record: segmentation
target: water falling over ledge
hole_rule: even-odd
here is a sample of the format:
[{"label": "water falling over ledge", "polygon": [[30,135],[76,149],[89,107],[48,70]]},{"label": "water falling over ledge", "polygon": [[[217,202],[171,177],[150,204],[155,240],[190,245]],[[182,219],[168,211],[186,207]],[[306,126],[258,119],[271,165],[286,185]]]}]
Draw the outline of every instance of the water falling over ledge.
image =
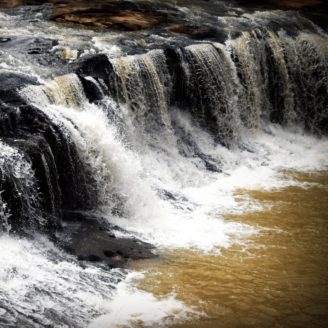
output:
[{"label": "water falling over ledge", "polygon": [[[226,254],[270,233],[262,221],[256,224],[244,218],[271,209],[271,205],[243,194],[240,190],[260,190],[268,193],[295,187],[303,196],[314,186],[312,181],[304,182],[284,173],[286,169],[307,172],[327,171],[328,133],[327,35],[322,29],[298,13],[281,11],[246,11],[222,2],[211,10],[198,4],[181,6],[165,5],[154,8],[173,16],[172,20],[150,29],[127,33],[59,25],[49,20],[50,6],[18,8],[0,15],[3,24],[0,28],[0,148],[0,242],[3,252],[0,256],[0,325],[36,327],[52,326],[83,327],[114,326],[195,325],[207,327],[202,318],[210,313],[171,290],[157,294],[156,289],[140,287],[136,282],[154,278],[140,259],[165,266],[168,259],[173,268],[177,262],[189,262],[176,270],[185,276],[195,262],[201,275],[224,260]],[[145,272],[140,275],[134,271],[139,265]],[[208,293],[205,280],[199,282]]]}]

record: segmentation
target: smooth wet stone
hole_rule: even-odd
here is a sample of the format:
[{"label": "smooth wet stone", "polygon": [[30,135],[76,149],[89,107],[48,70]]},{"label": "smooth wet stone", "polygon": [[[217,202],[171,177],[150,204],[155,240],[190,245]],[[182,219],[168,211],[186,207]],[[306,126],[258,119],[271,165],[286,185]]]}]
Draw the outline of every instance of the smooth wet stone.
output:
[{"label": "smooth wet stone", "polygon": [[105,80],[110,78],[112,74],[114,74],[112,66],[108,58],[105,54],[99,54],[95,55],[91,55],[82,57],[77,63],[73,65],[72,69],[75,70],[78,75],[89,77],[88,76],[95,78],[100,78]]},{"label": "smooth wet stone", "polygon": [[4,103],[8,103],[22,106],[23,102],[18,93],[18,90],[28,85],[35,85],[39,84],[36,78],[24,74],[9,72],[0,72],[0,104],[4,102]]},{"label": "smooth wet stone", "polygon": [[181,25],[175,25],[168,28],[169,31],[175,33],[187,35],[193,39],[198,40],[214,40],[217,42],[224,42],[227,37],[226,34],[213,27],[203,26]]},{"label": "smooth wet stone", "polygon": [[34,85],[39,84],[36,79],[36,78],[23,74],[10,72],[0,72],[0,82],[1,80],[0,89],[2,91],[7,91],[20,88],[25,86],[28,85],[32,84]]},{"label": "smooth wet stone", "polygon": [[77,257],[81,261],[99,262],[107,264],[110,268],[125,267],[128,262],[132,260],[148,259],[156,257],[154,245],[149,244],[141,241],[135,238],[130,238],[116,237],[114,231],[125,232],[120,228],[109,224],[107,220],[103,219],[91,214],[80,212],[66,212],[64,215],[64,221],[62,231],[57,234],[58,242],[62,247]]}]

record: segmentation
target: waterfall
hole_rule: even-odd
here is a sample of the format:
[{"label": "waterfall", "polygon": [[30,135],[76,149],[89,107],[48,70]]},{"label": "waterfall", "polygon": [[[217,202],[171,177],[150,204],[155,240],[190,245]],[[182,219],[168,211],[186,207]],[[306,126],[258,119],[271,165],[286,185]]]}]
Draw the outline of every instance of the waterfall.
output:
[{"label": "waterfall", "polygon": [[224,47],[206,44],[188,46],[184,50],[183,67],[186,67],[186,73],[187,79],[186,86],[189,90],[187,96],[191,105],[192,110],[192,114],[200,124],[209,129],[219,141],[227,145],[234,141],[239,136],[240,124],[238,101],[239,86],[237,80],[235,68],[229,55]]},{"label": "waterfall", "polygon": [[[295,79],[301,68],[295,60],[295,56],[300,56],[299,47],[305,47],[304,39],[312,42],[312,53],[302,53],[303,60],[318,62],[323,74],[327,73],[324,53],[325,49],[324,36],[301,33],[293,37],[284,32],[254,30],[243,33],[235,39],[230,38],[223,44],[209,42],[189,45],[178,49],[152,50],[146,53],[108,59],[104,54],[84,57],[76,74],[72,73],[48,80],[42,85],[28,86],[20,91],[21,96],[45,114],[75,145],[80,159],[92,176],[97,203],[92,210],[101,212],[105,216],[111,213],[111,223],[126,225],[122,219],[130,218],[128,228],[139,232],[139,226],[132,225],[131,216],[135,222],[148,221],[150,217],[175,216],[166,201],[181,200],[180,208],[188,208],[188,198],[179,188],[189,185],[191,176],[204,179],[203,171],[218,172],[229,168],[234,161],[224,148],[239,151],[252,149],[250,133],[262,133],[271,122],[287,127],[298,127],[320,134],[324,133],[321,120],[326,120],[325,106],[320,101],[327,90],[321,86],[327,82],[318,75],[310,75],[320,80],[311,83],[319,88],[317,112],[304,117],[299,114],[306,93],[300,94]],[[305,84],[311,81],[301,76]],[[156,213],[154,206],[162,209]]]},{"label": "waterfall", "polygon": [[[44,225],[44,219],[41,214],[39,206],[39,196],[37,191],[36,193],[36,183],[33,171],[30,164],[26,161],[21,153],[15,148],[0,142],[0,148],[1,156],[0,160],[1,174],[1,183],[2,187],[1,196],[1,222],[5,231],[27,229],[32,226],[40,225]],[[11,222],[11,216],[15,214],[20,217],[20,222]],[[9,202],[11,206],[9,207]]]},{"label": "waterfall", "polygon": [[133,113],[139,123],[144,125],[148,120],[148,128],[151,128],[150,124],[153,124],[152,128],[157,127],[170,125],[170,117],[168,111],[168,97],[170,92],[169,75],[163,51],[158,50],[142,55],[121,57],[112,61],[113,67],[117,77],[117,89],[118,97]]},{"label": "waterfall", "polygon": [[[136,153],[148,160],[157,156],[160,161],[176,163],[171,173],[182,182],[184,167],[197,176],[199,167],[218,173],[227,162],[222,152],[218,153],[214,148],[217,143],[232,149],[249,147],[248,134],[263,130],[271,121],[287,127],[298,127],[320,135],[325,133],[327,114],[327,64],[326,60],[327,48],[326,36],[302,33],[292,37],[283,31],[276,32],[255,30],[243,33],[235,39],[230,38],[224,44],[205,42],[176,49],[154,50],[147,53],[109,59],[103,55],[84,58],[77,74],[71,73],[46,80],[43,84],[27,86],[20,91],[21,97],[44,114],[76,148],[78,158],[85,167],[88,177],[84,176],[85,192],[94,195],[96,202],[89,201],[87,208],[95,210],[103,207],[102,214],[110,213],[125,217],[140,211],[151,203],[156,203],[153,189],[171,189],[164,177],[157,176],[162,185],[141,179],[148,169]],[[56,161],[49,144],[40,158],[43,165],[45,180],[40,182],[48,190],[49,212],[55,215],[61,203],[59,199],[62,187],[56,184],[58,173],[51,163]],[[141,197],[138,189],[142,190],[148,197]],[[309,68],[303,75],[302,65]],[[77,174],[74,168],[71,175]]]},{"label": "waterfall", "polygon": [[[215,253],[238,242],[243,242],[262,228],[224,219],[224,215],[256,210],[258,205],[248,199],[235,199],[237,189],[283,187],[300,183],[283,178],[281,171],[291,169],[310,171],[327,169],[328,99],[328,42],[326,33],[302,16],[270,12],[241,13],[240,8],[228,17],[212,17],[210,25],[198,30],[193,26],[174,27],[175,31],[184,31],[187,35],[169,34],[169,27],[156,36],[145,31],[128,34],[66,28],[67,35],[63,36],[64,27],[44,21],[32,7],[28,28],[17,23],[18,18],[5,15],[4,23],[13,40],[0,41],[9,45],[0,49],[0,160],[0,245],[10,245],[0,266],[0,318],[0,322],[10,326],[12,315],[21,318],[22,325],[41,326],[62,322],[72,327],[82,327],[111,308],[107,303],[113,288],[127,273],[123,270],[106,270],[101,260],[105,258],[125,264],[130,258],[120,251],[102,248],[107,241],[119,244],[122,239],[129,239],[131,250],[153,245],[158,251],[185,248]],[[82,250],[92,246],[103,256],[81,257],[73,251],[70,242],[79,239]],[[39,304],[37,309],[44,310],[33,287],[39,284],[41,300],[55,305],[53,312],[46,308],[41,316],[29,306],[30,300]],[[22,290],[6,288],[6,278],[11,274],[23,285]],[[63,58],[59,55],[68,46],[78,58]],[[16,47],[23,40],[30,53]],[[75,255],[81,260],[95,260],[93,264],[84,261],[83,268]],[[25,248],[31,248],[30,256],[24,257]],[[43,30],[44,26],[53,32],[49,37]],[[187,10],[179,7],[180,14],[187,15]],[[26,273],[32,283],[23,282]],[[69,297],[60,299],[67,289]],[[29,49],[36,42],[40,47]],[[21,264],[12,260],[16,255]],[[35,275],[31,263],[35,263]]]},{"label": "waterfall", "polygon": [[74,108],[78,108],[86,101],[86,97],[84,93],[82,84],[75,73],[66,75],[56,77],[52,80],[47,80],[43,86],[33,86],[27,87],[28,92],[29,93],[25,92],[25,96],[30,103],[36,104],[40,107],[45,107],[51,104],[62,106],[66,106]]},{"label": "waterfall", "polygon": [[[313,34],[301,33],[293,38],[283,31],[275,32],[269,31],[264,33],[254,32],[244,32],[241,37],[229,42],[242,87],[244,91],[243,104],[247,110],[245,112],[249,126],[256,125],[260,118],[284,125],[300,125],[310,131],[318,133],[325,133],[327,88],[326,80],[327,68],[327,42],[326,37]],[[312,112],[315,107],[317,112]]]}]

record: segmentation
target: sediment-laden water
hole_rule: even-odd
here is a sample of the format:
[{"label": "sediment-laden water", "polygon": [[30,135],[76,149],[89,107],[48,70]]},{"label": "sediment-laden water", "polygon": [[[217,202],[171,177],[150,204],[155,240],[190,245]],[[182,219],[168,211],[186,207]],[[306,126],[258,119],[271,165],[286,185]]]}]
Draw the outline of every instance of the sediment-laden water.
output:
[{"label": "sediment-laden water", "polygon": [[[263,206],[263,210],[234,215],[228,215],[225,219],[246,223],[261,229],[243,245],[236,245],[222,251],[220,255],[202,253],[196,250],[166,252],[161,260],[141,263],[134,265],[145,272],[145,278],[138,282],[139,287],[160,297],[173,293],[179,299],[194,309],[193,320],[180,324],[173,327],[273,327],[277,326],[290,327],[325,327],[328,321],[327,310],[327,298],[328,278],[326,270],[327,264],[327,172],[315,172],[304,174],[287,172],[286,176],[291,176],[303,185],[280,188],[268,191],[252,190],[237,190],[235,197],[240,200],[250,197]],[[197,312],[206,315],[198,317]]]},{"label": "sediment-laden water", "polygon": [[276,10],[272,7],[253,7],[225,2],[160,2],[103,2],[70,4],[54,1],[42,5],[37,1],[13,4],[8,1],[0,16],[0,228],[0,327],[152,327],[160,325],[179,327],[237,327],[244,326],[323,327],[327,324],[326,307],[327,222],[328,114],[328,40],[321,12]]}]

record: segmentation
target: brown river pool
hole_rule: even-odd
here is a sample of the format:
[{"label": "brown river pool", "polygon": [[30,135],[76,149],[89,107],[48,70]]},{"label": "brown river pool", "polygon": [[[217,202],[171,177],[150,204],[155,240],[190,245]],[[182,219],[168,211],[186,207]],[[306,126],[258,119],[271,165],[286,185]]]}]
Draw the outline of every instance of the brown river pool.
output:
[{"label": "brown river pool", "polygon": [[173,325],[178,328],[201,327],[207,328],[264,327],[328,327],[328,172],[301,173],[285,172],[297,181],[304,183],[305,187],[293,186],[270,191],[238,190],[235,197],[241,201],[248,197],[263,205],[264,210],[237,215],[229,215],[224,219],[246,223],[257,227],[261,230],[242,245],[237,245],[221,251],[221,255],[207,254],[196,251],[174,251],[163,253],[159,260],[133,264],[134,269],[146,271],[145,278],[138,282],[138,287],[161,298],[173,293],[177,299],[183,302],[201,315],[191,315],[190,320]]}]

